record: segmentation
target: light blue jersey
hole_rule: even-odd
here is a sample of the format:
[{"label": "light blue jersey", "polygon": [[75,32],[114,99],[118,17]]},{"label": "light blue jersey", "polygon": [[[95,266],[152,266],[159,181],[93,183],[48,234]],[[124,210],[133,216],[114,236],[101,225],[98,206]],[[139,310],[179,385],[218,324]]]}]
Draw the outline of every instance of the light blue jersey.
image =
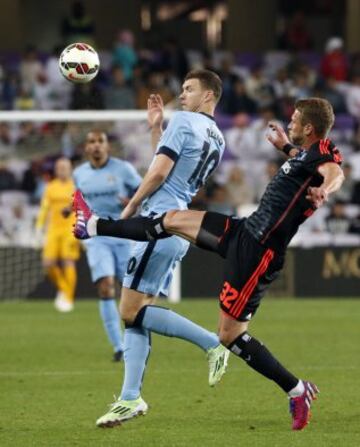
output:
[{"label": "light blue jersey", "polygon": [[141,182],[141,177],[130,163],[122,160],[110,157],[105,165],[100,168],[94,168],[88,161],[75,169],[73,176],[77,188],[81,190],[86,201],[94,212],[102,218],[108,218],[119,219],[123,207],[122,200],[132,196]]},{"label": "light blue jersey", "polygon": [[[103,218],[109,218],[118,219],[124,206],[121,200],[130,198],[138,187],[141,182],[141,178],[133,166],[128,163],[128,162],[111,157],[103,167],[99,168],[94,168],[88,161],[75,169],[73,176],[77,188],[81,190],[87,202],[92,210],[98,215]],[[86,253],[90,269],[93,282],[97,281],[101,278],[109,276],[114,276],[122,283],[125,275],[127,264],[129,259],[132,242],[128,240],[104,236],[97,236],[84,242],[86,249]]]},{"label": "light blue jersey", "polygon": [[[158,214],[173,209],[186,209],[192,198],[219,164],[224,151],[224,139],[213,118],[205,114],[190,112],[177,112],[172,117],[158,144],[156,154],[164,154],[175,162],[173,169],[163,184],[149,197],[142,203],[141,214],[145,216],[152,214]],[[189,243],[183,239],[175,236],[165,239],[148,242],[136,242],[133,248],[127,272],[124,281],[124,286],[150,295],[167,295],[174,267],[181,260],[188,250]]]},{"label": "light blue jersey", "polygon": [[167,179],[152,195],[143,202],[141,214],[146,215],[153,213],[158,214],[173,209],[186,209],[192,198],[219,164],[225,148],[224,137],[211,116],[202,113],[188,112],[183,111],[174,113],[158,144],[156,154],[165,154],[175,162],[174,167]]}]

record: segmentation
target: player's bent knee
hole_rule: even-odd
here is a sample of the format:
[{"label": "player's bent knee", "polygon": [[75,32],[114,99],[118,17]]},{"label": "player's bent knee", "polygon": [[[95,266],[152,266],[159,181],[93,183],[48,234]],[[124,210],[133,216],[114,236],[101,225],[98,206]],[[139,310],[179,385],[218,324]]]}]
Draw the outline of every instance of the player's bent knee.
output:
[{"label": "player's bent knee", "polygon": [[132,326],[135,321],[136,317],[143,306],[144,305],[134,305],[134,303],[129,304],[125,302],[127,301],[122,299],[120,302],[120,311],[121,319],[123,320],[124,324],[128,326]]},{"label": "player's bent knee", "polygon": [[219,339],[221,343],[222,344],[227,347],[241,334],[247,331],[248,326],[248,322],[238,322],[234,320],[233,321],[234,324],[226,324],[222,327],[220,327],[219,334]]},{"label": "player's bent knee", "polygon": [[115,294],[115,288],[114,279],[111,277],[106,277],[101,279],[100,279],[97,284],[97,288],[98,292],[100,298],[114,298]]},{"label": "player's bent knee", "polygon": [[234,338],[231,333],[222,331],[219,332],[219,337],[220,343],[226,347],[230,345]]}]

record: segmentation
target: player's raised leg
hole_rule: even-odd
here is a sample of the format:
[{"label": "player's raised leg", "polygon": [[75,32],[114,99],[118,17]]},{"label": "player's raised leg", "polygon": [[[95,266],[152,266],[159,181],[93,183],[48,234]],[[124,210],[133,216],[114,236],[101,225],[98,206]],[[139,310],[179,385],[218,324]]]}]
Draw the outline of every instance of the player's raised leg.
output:
[{"label": "player's raised leg", "polygon": [[[217,213],[207,213],[203,211],[187,210],[171,210],[158,217],[137,217],[129,219],[110,220],[106,219],[100,219],[96,214],[91,211],[83,197],[81,191],[77,190],[74,195],[73,202],[73,206],[76,213],[76,223],[74,227],[74,234],[79,239],[87,239],[98,235],[132,239],[139,241],[146,241],[167,238],[171,235],[177,235],[208,250],[216,250],[223,231],[225,231],[228,217]],[[207,230],[201,231],[203,220],[206,214],[214,215],[218,215],[219,225],[214,228],[212,233]],[[200,232],[200,240],[197,239]],[[220,226],[224,223],[225,227]]]}]

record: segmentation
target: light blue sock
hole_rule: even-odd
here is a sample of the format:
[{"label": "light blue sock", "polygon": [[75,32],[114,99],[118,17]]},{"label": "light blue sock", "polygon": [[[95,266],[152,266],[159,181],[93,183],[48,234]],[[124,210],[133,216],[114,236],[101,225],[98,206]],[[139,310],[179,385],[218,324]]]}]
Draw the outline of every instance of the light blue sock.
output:
[{"label": "light blue sock", "polygon": [[[143,327],[155,333],[167,336],[180,338],[188,341],[198,346],[204,350],[218,346],[220,342],[218,336],[214,333],[210,332],[182,316],[168,309],[156,306],[149,306],[142,307],[142,322],[138,322]],[[141,314],[139,316],[141,319]]]},{"label": "light blue sock", "polygon": [[112,345],[115,352],[123,350],[120,317],[116,300],[114,299],[100,299],[99,304],[99,309],[104,328],[109,340]]},{"label": "light blue sock", "polygon": [[150,334],[147,329],[136,327],[131,327],[124,330],[124,359],[125,369],[124,380],[120,398],[124,400],[132,400],[137,399],[140,395],[143,378],[148,357],[149,357],[151,345],[150,340]]}]

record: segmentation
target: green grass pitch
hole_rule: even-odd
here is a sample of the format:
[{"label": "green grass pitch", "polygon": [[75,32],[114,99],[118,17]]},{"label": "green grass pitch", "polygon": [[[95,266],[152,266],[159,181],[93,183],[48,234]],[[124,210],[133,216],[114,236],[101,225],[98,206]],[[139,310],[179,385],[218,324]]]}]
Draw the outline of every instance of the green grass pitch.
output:
[{"label": "green grass pitch", "polygon": [[[251,326],[251,332],[261,340],[298,376],[313,380],[321,390],[320,398],[314,403],[312,422],[303,432],[291,432],[287,399],[275,384],[255,373],[240,360],[231,355],[228,372],[216,389],[210,389],[207,384],[207,363],[204,354],[197,348],[182,341],[153,335],[153,346],[142,394],[151,407],[147,415],[112,429],[95,428],[95,420],[104,413],[114,394],[118,394],[122,383],[123,365],[110,363],[111,351],[102,329],[95,300],[78,302],[73,314],[63,315],[56,313],[50,302],[9,302],[0,304],[0,446],[34,446],[65,447],[81,446],[188,447],[231,446],[274,447],[287,446],[346,447],[360,445],[360,358],[359,354],[360,300],[281,300],[269,299],[264,301]],[[175,310],[211,329],[216,329],[218,310],[216,300],[184,300]]]}]

